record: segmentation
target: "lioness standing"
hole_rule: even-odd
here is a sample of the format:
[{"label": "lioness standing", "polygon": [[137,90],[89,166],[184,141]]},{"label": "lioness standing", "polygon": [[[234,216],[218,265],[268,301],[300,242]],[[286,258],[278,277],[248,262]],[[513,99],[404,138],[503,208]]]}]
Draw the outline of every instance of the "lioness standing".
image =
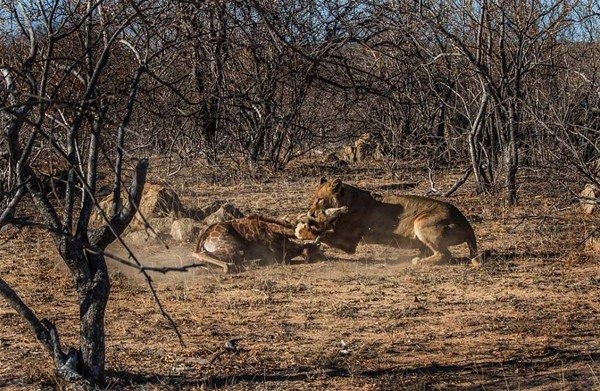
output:
[{"label": "lioness standing", "polygon": [[417,247],[420,251],[420,257],[413,259],[413,263],[444,263],[453,258],[447,247],[467,243],[472,261],[476,264],[477,250],[476,237],[470,224],[462,213],[453,204],[425,197],[409,195],[383,197],[382,201],[375,199],[369,192],[344,183],[337,179],[329,182],[323,177],[312,199],[309,216],[322,209],[346,206],[349,211],[339,217],[333,232],[323,235],[320,241],[349,253],[354,253],[359,242],[363,239],[368,243],[375,243],[401,247]]}]

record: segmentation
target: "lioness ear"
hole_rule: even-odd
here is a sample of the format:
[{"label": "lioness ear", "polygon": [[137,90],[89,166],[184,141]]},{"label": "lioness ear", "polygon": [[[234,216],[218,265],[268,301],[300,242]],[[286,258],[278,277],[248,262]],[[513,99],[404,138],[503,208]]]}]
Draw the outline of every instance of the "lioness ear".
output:
[{"label": "lioness ear", "polygon": [[327,182],[327,179],[325,177],[321,177],[320,182],[321,185]]},{"label": "lioness ear", "polygon": [[338,178],[333,181],[331,185],[332,191],[335,194],[339,193],[341,191],[342,187],[342,183],[340,179]]}]

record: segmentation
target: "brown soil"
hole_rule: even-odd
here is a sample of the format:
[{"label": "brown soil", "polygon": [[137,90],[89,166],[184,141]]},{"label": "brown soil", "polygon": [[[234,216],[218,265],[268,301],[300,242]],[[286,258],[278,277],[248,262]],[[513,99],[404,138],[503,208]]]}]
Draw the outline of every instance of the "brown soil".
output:
[{"label": "brown soil", "polygon": [[[311,390],[315,389],[372,390],[410,389],[561,390],[600,389],[600,255],[582,252],[582,243],[594,222],[592,217],[583,216],[577,207],[551,191],[559,187],[524,170],[520,193],[523,201],[519,207],[509,208],[491,196],[473,196],[469,182],[451,199],[473,223],[482,249],[491,252],[487,261],[477,270],[466,263],[415,267],[409,264],[414,252],[363,244],[355,256],[328,249],[329,261],[285,266],[251,267],[242,273],[227,275],[213,268],[155,278],[158,295],[184,337],[185,346],[181,347],[167,320],[160,313],[140,275],[111,263],[113,288],[107,314],[107,361],[109,389],[193,389],[213,387],[236,390],[263,389]],[[56,323],[65,346],[77,343],[77,305],[71,282],[47,235],[33,228],[24,228],[8,241],[5,232],[0,241],[0,273],[38,314]],[[227,186],[209,185],[182,172],[177,189],[186,207],[199,207],[217,198],[231,201],[245,211],[278,216],[302,212],[318,178],[288,174],[269,181],[237,183],[232,179]],[[0,387],[19,389],[50,388],[63,385],[53,373],[51,360],[19,317],[0,300]],[[394,178],[379,168],[360,168],[343,178],[381,193],[398,193],[411,182],[418,182],[410,193],[423,194],[430,186],[422,171]],[[134,246],[140,259],[148,263],[177,265],[188,262],[194,244],[173,246],[168,250],[155,244]],[[459,170],[440,178],[437,187],[447,189],[460,174]],[[223,345],[232,338],[241,338],[237,355],[224,350]],[[466,256],[466,248],[455,248],[456,255]]]}]

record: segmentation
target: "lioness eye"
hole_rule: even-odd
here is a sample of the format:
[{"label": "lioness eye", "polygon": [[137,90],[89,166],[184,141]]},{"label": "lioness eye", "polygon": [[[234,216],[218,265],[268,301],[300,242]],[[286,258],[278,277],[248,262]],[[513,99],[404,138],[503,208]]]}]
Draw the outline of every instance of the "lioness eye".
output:
[{"label": "lioness eye", "polygon": [[322,206],[324,202],[324,200],[322,199],[318,199],[317,201],[317,205]]}]

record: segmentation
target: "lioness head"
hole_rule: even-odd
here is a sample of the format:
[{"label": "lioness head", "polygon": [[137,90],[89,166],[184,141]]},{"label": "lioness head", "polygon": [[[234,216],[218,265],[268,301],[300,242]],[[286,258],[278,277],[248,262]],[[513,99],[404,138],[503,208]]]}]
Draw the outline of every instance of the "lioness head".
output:
[{"label": "lioness head", "polygon": [[324,210],[330,208],[337,208],[344,204],[341,202],[343,197],[343,184],[340,179],[336,179],[329,181],[325,178],[321,178],[320,183],[312,198],[309,212],[311,215],[320,210]]},{"label": "lioness head", "polygon": [[295,230],[295,235],[298,239],[305,240],[316,240],[324,233],[333,231],[336,222],[342,214],[347,213],[348,208],[344,206],[337,208],[333,208],[321,209],[311,214],[309,213],[298,216],[298,223]]},{"label": "lioness head", "polygon": [[341,249],[349,253],[353,253],[368,227],[365,226],[367,218],[372,212],[373,208],[377,208],[377,201],[369,191],[352,186],[342,182],[339,178],[329,181],[322,177],[321,180],[314,194],[310,204],[308,215],[315,218],[320,213],[330,208],[335,208],[346,207],[346,211],[335,220],[335,229],[329,231],[319,238],[321,240],[329,246]]},{"label": "lioness head", "polygon": [[328,180],[325,178],[321,178],[320,183],[315,192],[312,198],[309,210],[309,214],[313,215],[316,211],[331,208],[338,208],[344,206],[348,206],[347,216],[356,213],[358,209],[363,208],[365,203],[369,203],[378,197],[366,190],[358,188],[342,182],[340,179]]}]

